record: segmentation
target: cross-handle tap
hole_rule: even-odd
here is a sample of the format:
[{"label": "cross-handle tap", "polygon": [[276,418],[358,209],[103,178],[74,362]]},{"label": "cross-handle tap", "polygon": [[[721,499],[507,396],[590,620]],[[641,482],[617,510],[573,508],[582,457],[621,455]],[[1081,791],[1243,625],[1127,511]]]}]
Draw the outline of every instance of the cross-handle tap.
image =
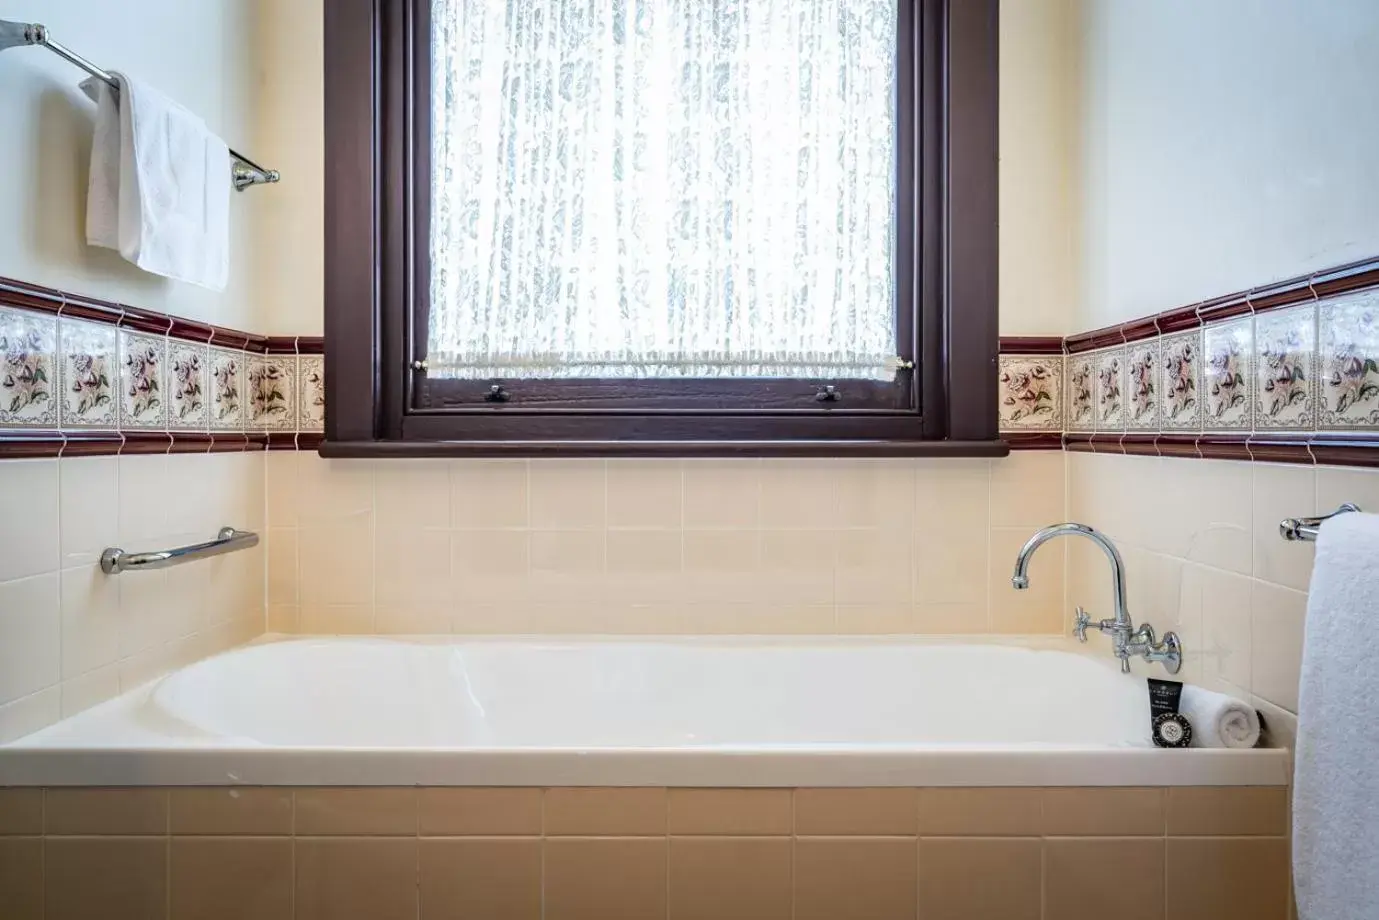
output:
[{"label": "cross-handle tap", "polygon": [[1130,673],[1130,657],[1135,656],[1162,663],[1169,673],[1176,674],[1180,670],[1182,658],[1181,642],[1174,632],[1165,633],[1162,642],[1157,642],[1154,629],[1147,624],[1135,627],[1126,602],[1125,571],[1124,563],[1113,542],[1103,534],[1085,525],[1070,522],[1045,527],[1034,534],[1018,552],[1011,584],[1017,591],[1029,588],[1028,565],[1034,551],[1048,540],[1063,536],[1081,536],[1091,540],[1100,547],[1111,565],[1114,612],[1114,619],[1095,620],[1079,606],[1077,610],[1072,631],[1079,641],[1086,642],[1087,629],[1095,629],[1111,636],[1114,654],[1119,659],[1122,673]]}]

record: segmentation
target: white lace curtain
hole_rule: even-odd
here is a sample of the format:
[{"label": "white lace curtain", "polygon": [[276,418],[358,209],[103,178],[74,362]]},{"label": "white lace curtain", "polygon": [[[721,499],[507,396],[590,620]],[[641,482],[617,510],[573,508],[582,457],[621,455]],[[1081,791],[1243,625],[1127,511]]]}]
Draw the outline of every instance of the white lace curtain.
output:
[{"label": "white lace curtain", "polygon": [[433,149],[429,374],[452,377],[779,377],[891,379],[896,367],[894,275],[896,0],[433,0]]}]

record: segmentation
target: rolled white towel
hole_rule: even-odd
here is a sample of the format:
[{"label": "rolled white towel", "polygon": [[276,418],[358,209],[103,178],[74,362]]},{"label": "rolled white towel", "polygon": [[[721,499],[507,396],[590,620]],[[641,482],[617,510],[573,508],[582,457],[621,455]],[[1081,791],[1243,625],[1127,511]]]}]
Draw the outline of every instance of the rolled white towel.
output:
[{"label": "rolled white towel", "polygon": [[1260,738],[1261,726],[1257,711],[1247,703],[1233,697],[1196,686],[1184,684],[1178,711],[1188,718],[1193,730],[1191,747],[1248,749],[1256,746]]}]

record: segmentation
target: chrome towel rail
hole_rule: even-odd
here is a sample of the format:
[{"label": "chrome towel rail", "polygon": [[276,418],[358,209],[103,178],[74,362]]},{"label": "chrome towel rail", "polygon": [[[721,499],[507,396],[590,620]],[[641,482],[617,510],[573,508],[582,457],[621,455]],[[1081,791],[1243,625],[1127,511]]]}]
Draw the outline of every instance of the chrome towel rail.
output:
[{"label": "chrome towel rail", "polygon": [[1324,516],[1287,519],[1283,520],[1279,526],[1281,536],[1287,541],[1302,541],[1311,542],[1316,541],[1320,525],[1325,521],[1338,515],[1351,512],[1359,512],[1361,508],[1351,503],[1344,503],[1333,512]]},{"label": "chrome towel rail", "polygon": [[[118,93],[120,85],[111,74],[53,39],[44,25],[0,20],[0,51],[13,47],[31,45],[44,47],[71,63],[106,83]],[[252,185],[266,183],[277,183],[280,179],[280,172],[266,169],[232,149],[228,152],[235,161],[232,168],[232,181],[236,190],[240,191]]]},{"label": "chrome towel rail", "polygon": [[254,532],[239,531],[232,527],[223,527],[213,541],[156,552],[130,553],[118,548],[108,548],[101,555],[100,563],[102,571],[112,575],[127,571],[140,571],[164,568],[249,548],[259,544],[259,536]]}]

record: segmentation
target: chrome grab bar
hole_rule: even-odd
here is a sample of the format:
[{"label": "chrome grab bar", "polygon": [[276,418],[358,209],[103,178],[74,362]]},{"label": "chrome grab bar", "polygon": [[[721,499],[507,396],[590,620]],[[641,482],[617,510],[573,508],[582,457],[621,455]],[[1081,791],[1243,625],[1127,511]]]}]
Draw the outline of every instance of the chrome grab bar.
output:
[{"label": "chrome grab bar", "polygon": [[232,527],[223,527],[213,541],[156,552],[130,553],[118,548],[109,548],[103,551],[100,561],[102,572],[112,575],[127,571],[138,571],[159,569],[182,564],[200,559],[250,548],[260,543],[257,533],[236,530]]},{"label": "chrome grab bar", "polygon": [[1340,514],[1351,512],[1358,512],[1362,509],[1352,503],[1344,503],[1335,511],[1324,516],[1287,519],[1281,521],[1279,527],[1282,538],[1289,541],[1299,541],[1312,542],[1317,539],[1319,528],[1323,522]]}]

